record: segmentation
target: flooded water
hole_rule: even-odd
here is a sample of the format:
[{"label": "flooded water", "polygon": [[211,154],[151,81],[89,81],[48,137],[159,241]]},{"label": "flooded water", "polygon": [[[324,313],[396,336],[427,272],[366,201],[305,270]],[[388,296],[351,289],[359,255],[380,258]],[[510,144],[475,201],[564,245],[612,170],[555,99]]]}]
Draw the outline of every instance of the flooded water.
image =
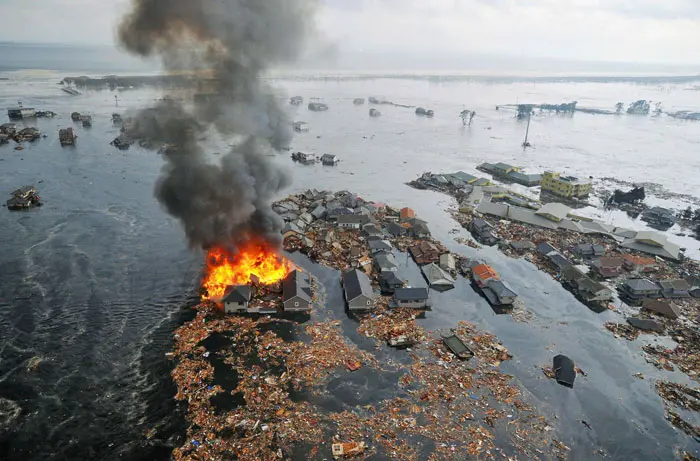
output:
[{"label": "flooded water", "polygon": [[[528,323],[517,323],[508,315],[499,315],[462,279],[454,290],[434,295],[435,307],[420,324],[430,329],[451,327],[465,319],[498,336],[515,357],[502,368],[513,375],[527,397],[561,432],[560,439],[572,448],[571,459],[591,459],[600,447],[613,459],[672,459],[680,447],[697,454],[700,445],[665,422],[663,405],[653,388],[653,379],[662,375],[639,355],[645,336],[633,343],[615,339],[603,327],[604,322],[621,318],[615,311],[595,315],[550,277],[526,261],[509,258],[490,248],[477,250],[455,243],[449,230],[458,227],[444,210],[454,202],[445,195],[411,189],[404,184],[425,171],[475,171],[476,164],[486,161],[515,163],[533,172],[548,168],[596,178],[612,176],[631,182],[657,182],[671,192],[698,196],[700,163],[700,124],[664,118],[576,114],[572,117],[538,116],[533,119],[530,131],[531,150],[519,149],[526,128],[508,111],[494,109],[499,103],[580,101],[578,106],[613,109],[616,102],[643,99],[663,101],[666,110],[700,109],[700,91],[685,91],[685,86],[608,83],[500,83],[406,79],[343,80],[297,79],[272,81],[282,96],[316,97],[330,105],[329,112],[314,113],[301,106],[292,118],[309,122],[311,131],[297,136],[292,147],[296,150],[337,154],[343,161],[336,167],[294,165],[287,154],[275,158],[295,176],[292,191],[312,188],[355,191],[365,197],[399,206],[410,205],[429,223],[434,235],[457,253],[488,259],[519,294],[535,318]],[[19,405],[22,414],[2,426],[0,449],[6,459],[167,459],[172,446],[180,445],[183,419],[174,401],[166,357],[171,333],[184,318],[183,307],[192,304],[202,255],[188,250],[181,227],[161,209],[151,193],[163,161],[157,154],[136,147],[120,152],[108,144],[119,132],[111,123],[110,113],[149,105],[159,95],[150,91],[99,92],[73,97],[61,92],[56,83],[66,75],[40,72],[5,73],[0,81],[0,108],[18,103],[59,113],[59,117],[29,122],[48,135],[16,152],[11,145],[0,146],[0,192],[6,196],[17,187],[35,183],[46,206],[25,213],[0,212],[0,397]],[[391,384],[383,378],[361,374],[351,381],[331,381],[332,397],[322,405],[339,409],[372,401]],[[366,349],[369,343],[355,332],[355,323],[345,315],[336,271],[316,267],[296,254],[294,258],[323,282],[329,317],[341,319],[348,338]],[[577,379],[575,389],[566,389],[545,378],[539,368],[560,352],[571,357],[588,375]],[[368,105],[354,106],[351,99],[372,95],[436,110],[434,119],[416,117],[412,109],[381,105],[382,117],[368,118]],[[76,127],[79,137],[75,148],[60,148],[57,129],[73,125],[69,115],[74,110],[93,114],[93,128]],[[463,127],[457,114],[464,108],[478,112],[472,127]],[[673,228],[668,235],[698,256],[698,242],[676,236]],[[400,257],[403,272],[418,275],[412,260]],[[606,219],[624,221],[627,217],[588,210]],[[683,378],[663,371],[664,377]],[[632,376],[641,371],[645,381]]]}]

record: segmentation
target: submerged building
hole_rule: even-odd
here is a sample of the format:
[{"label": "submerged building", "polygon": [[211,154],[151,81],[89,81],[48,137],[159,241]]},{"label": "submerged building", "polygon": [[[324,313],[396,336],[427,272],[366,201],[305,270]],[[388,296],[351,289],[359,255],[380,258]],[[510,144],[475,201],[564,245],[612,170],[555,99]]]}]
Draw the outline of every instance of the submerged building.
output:
[{"label": "submerged building", "polygon": [[589,195],[592,188],[592,183],[588,180],[584,180],[571,176],[564,176],[563,178],[559,172],[545,171],[542,177],[542,190],[553,194],[559,196],[567,198],[581,198]]}]

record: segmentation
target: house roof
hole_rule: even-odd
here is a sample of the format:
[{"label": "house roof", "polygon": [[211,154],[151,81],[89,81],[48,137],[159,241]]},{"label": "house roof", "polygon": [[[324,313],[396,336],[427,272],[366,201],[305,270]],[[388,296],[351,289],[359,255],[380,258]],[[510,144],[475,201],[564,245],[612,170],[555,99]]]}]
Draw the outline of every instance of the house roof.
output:
[{"label": "house roof", "polygon": [[411,218],[415,216],[415,212],[412,208],[405,207],[400,210],[400,217],[403,218]]},{"label": "house roof", "polygon": [[580,269],[573,265],[565,267],[562,271],[562,278],[567,281],[574,281],[579,279],[585,277],[585,273]]},{"label": "house roof", "polygon": [[377,251],[391,251],[393,248],[391,244],[388,240],[371,240],[373,241],[369,241],[368,247],[369,245],[370,250]]},{"label": "house roof", "polygon": [[385,252],[379,252],[374,255],[377,264],[380,268],[384,269],[393,268],[397,268],[398,266],[397,262],[393,254]]},{"label": "house roof", "polygon": [[515,179],[527,182],[539,182],[542,178],[542,174],[527,174],[517,171],[513,171],[509,173],[508,172],[508,176]]},{"label": "house roof", "polygon": [[283,299],[286,301],[294,297],[298,297],[308,302],[311,302],[311,292],[309,278],[307,275],[297,270],[294,270],[287,275],[283,282]]},{"label": "house roof", "polygon": [[462,171],[458,171],[458,172],[447,175],[446,176],[452,177],[457,179],[466,183],[468,183],[477,179],[477,177],[466,173]]},{"label": "house roof", "polygon": [[337,159],[337,156],[332,154],[325,154],[321,156],[322,161],[324,159],[329,160],[333,160]]},{"label": "house roof", "polygon": [[492,227],[488,222],[483,219],[479,218],[474,218],[476,219],[473,219],[471,224],[474,228],[479,230],[484,229],[491,229]]},{"label": "house roof", "polygon": [[478,277],[483,280],[490,278],[499,278],[498,273],[490,266],[486,264],[480,264],[472,267],[472,273]]},{"label": "house roof", "polygon": [[644,279],[629,279],[624,282],[624,285],[628,287],[633,290],[640,291],[658,291],[660,286],[648,280]]},{"label": "house roof", "polygon": [[487,284],[488,288],[489,288],[495,293],[498,298],[509,297],[516,297],[517,293],[511,289],[509,285],[502,281],[498,280],[490,280]]},{"label": "house roof", "polygon": [[560,221],[566,218],[569,213],[571,212],[571,208],[563,204],[551,202],[544,205],[537,211],[535,213],[536,215],[548,217],[554,217],[555,220]]},{"label": "house roof", "polygon": [[449,274],[437,265],[435,263],[431,263],[421,267],[423,273],[431,286],[434,285],[454,285],[455,279]]},{"label": "house roof", "polygon": [[369,278],[365,273],[355,269],[342,273],[342,280],[346,298],[346,300],[351,301],[361,296],[365,296],[369,298],[373,298],[373,292]]},{"label": "house roof", "polygon": [[407,233],[407,229],[405,227],[401,226],[397,223],[389,222],[386,226],[388,232],[396,236],[400,235],[404,235]]},{"label": "house roof", "polygon": [[428,224],[422,223],[418,223],[414,225],[413,224],[412,232],[415,234],[430,234],[430,230],[427,225]]},{"label": "house roof", "polygon": [[602,254],[605,249],[602,245],[594,244],[582,243],[584,244],[579,244],[575,246],[575,251],[576,251],[582,254],[588,254],[586,253],[595,254]]},{"label": "house roof", "polygon": [[475,181],[472,183],[476,186],[484,186],[490,183],[490,182],[488,179],[484,178],[480,178]]},{"label": "house roof", "polygon": [[601,257],[594,263],[597,267],[602,268],[617,268],[622,266],[624,262],[623,258],[619,257]]},{"label": "house roof", "polygon": [[559,253],[556,253],[548,255],[548,258],[552,264],[556,266],[560,269],[573,265],[573,263],[560,254]]},{"label": "house roof", "polygon": [[242,303],[250,301],[252,291],[250,285],[241,285],[237,286],[232,286],[228,288],[222,300],[224,303],[229,302]]},{"label": "house roof", "polygon": [[427,288],[397,288],[394,293],[394,297],[396,300],[415,301],[427,300],[429,296]]},{"label": "house roof", "polygon": [[662,280],[658,282],[662,289],[665,290],[690,291],[691,287],[688,282],[682,279],[668,279],[666,280]]},{"label": "house roof", "polygon": [[399,284],[403,285],[404,281],[400,278],[398,276],[395,272],[391,271],[382,271],[380,275],[380,279],[391,285],[398,284]]},{"label": "house roof", "polygon": [[587,277],[584,277],[576,280],[576,284],[580,292],[584,292],[596,294],[606,290],[611,291],[609,288],[602,284]]},{"label": "house roof", "polygon": [[677,305],[672,302],[667,301],[646,299],[642,304],[642,308],[649,311],[654,312],[667,317],[672,318],[678,318],[681,314],[680,310]]},{"label": "house roof", "polygon": [[505,170],[513,168],[515,168],[511,165],[500,162],[499,163],[493,164],[492,167],[496,169]]},{"label": "house roof", "polygon": [[543,255],[545,255],[551,253],[552,251],[556,251],[556,248],[555,248],[550,244],[546,242],[541,242],[543,243],[538,244],[536,248],[537,252]]}]

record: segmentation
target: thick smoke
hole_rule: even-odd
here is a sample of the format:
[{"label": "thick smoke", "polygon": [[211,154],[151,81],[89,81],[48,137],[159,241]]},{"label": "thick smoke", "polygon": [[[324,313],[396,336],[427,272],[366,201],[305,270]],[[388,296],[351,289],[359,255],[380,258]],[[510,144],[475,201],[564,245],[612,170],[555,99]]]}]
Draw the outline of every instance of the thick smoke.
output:
[{"label": "thick smoke", "polygon": [[[255,235],[271,242],[279,240],[280,220],[270,207],[270,202],[277,192],[289,184],[288,176],[266,158],[270,151],[288,146],[291,139],[290,123],[271,90],[259,77],[273,64],[293,61],[299,53],[314,13],[315,0],[132,0],[132,11],[123,19],[118,31],[119,41],[129,52],[143,56],[159,56],[169,71],[190,70],[200,92],[191,103],[178,102],[179,96],[165,99],[154,108],[142,111],[137,117],[134,135],[168,147],[163,152],[167,162],[156,185],[155,195],[169,213],[181,220],[191,246],[207,247],[235,243]],[[213,130],[234,141],[236,146],[215,165],[198,141],[206,130]]]}]

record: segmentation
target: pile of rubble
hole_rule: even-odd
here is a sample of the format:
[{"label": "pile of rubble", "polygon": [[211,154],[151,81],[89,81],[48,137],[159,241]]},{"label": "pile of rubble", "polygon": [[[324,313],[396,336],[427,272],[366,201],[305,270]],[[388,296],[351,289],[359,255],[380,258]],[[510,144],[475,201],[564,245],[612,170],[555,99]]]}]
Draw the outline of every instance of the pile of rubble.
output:
[{"label": "pile of rubble", "polygon": [[31,142],[36,140],[41,137],[41,133],[36,127],[27,127],[20,130],[17,125],[13,123],[6,123],[0,126],[0,145],[13,139],[17,144],[27,141]]},{"label": "pile of rubble", "polygon": [[700,390],[691,388],[681,384],[659,381],[655,385],[657,391],[664,401],[666,406],[667,414],[667,419],[676,427],[697,440],[700,435],[700,426],[696,426],[683,419],[681,415],[672,408],[680,409],[686,412],[696,412],[700,411]]},{"label": "pile of rubble", "polygon": [[394,347],[404,347],[411,346],[422,341],[426,338],[425,330],[416,323],[416,318],[422,314],[418,311],[407,309],[392,309],[388,308],[388,301],[385,299],[378,303],[373,312],[359,315],[360,325],[357,330],[366,337],[375,338],[381,342],[385,342]]}]

